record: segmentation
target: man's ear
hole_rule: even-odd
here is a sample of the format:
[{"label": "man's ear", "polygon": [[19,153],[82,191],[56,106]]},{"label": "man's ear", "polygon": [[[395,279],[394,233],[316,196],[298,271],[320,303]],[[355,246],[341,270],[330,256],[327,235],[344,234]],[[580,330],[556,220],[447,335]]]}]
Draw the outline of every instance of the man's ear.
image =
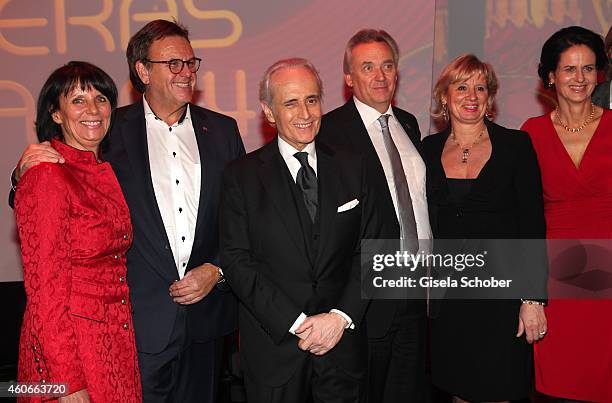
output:
[{"label": "man's ear", "polygon": [[346,74],[344,74],[344,79],[347,86],[351,88],[353,87],[353,82],[352,77],[350,73]]},{"label": "man's ear", "polygon": [[260,102],[261,107],[267,120],[270,125],[274,126],[275,124],[275,119],[271,109],[265,102]]},{"label": "man's ear", "polygon": [[135,66],[136,70],[141,81],[147,86],[150,82],[150,72],[148,68],[147,68],[140,60],[136,61]]}]

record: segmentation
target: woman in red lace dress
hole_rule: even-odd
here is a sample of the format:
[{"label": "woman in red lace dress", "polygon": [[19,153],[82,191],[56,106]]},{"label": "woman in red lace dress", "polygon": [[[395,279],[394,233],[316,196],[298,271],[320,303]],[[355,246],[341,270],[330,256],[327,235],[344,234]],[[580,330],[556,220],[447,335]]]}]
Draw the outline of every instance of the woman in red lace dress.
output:
[{"label": "woman in red lace dress", "polygon": [[[591,95],[597,82],[597,71],[605,68],[608,63],[601,37],[582,27],[567,27],[553,34],[543,46],[538,73],[545,85],[554,89],[559,106],[553,112],[526,121],[521,129],[530,134],[541,169],[548,239],[612,239],[612,111],[593,105]],[[594,402],[612,402],[612,300],[556,299],[552,289],[546,311],[548,320],[548,335],[535,346],[536,386],[540,392],[560,398]],[[549,275],[558,277],[553,264]]]},{"label": "woman in red lace dress", "polygon": [[15,212],[22,254],[27,302],[20,339],[18,379],[22,382],[67,383],[69,394],[58,401],[101,402],[141,402],[141,390],[126,274],[125,254],[133,239],[129,211],[111,166],[101,160],[100,145],[109,127],[111,114],[117,102],[117,90],[111,78],[99,68],[84,62],[71,62],[52,73],[42,88],[38,102],[36,128],[39,141],[51,141],[51,145],[63,155],[63,164],[42,163],[28,170],[19,182],[15,199]]}]

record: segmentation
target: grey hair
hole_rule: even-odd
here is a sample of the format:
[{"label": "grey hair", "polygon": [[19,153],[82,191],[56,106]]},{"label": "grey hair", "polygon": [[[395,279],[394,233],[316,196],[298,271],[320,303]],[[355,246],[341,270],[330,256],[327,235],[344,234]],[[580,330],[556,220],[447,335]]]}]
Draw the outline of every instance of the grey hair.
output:
[{"label": "grey hair", "polygon": [[315,76],[318,86],[321,99],[323,95],[323,86],[322,81],[317,70],[311,62],[303,58],[289,58],[287,59],[283,59],[276,62],[269,67],[264,74],[259,86],[259,100],[267,105],[271,105],[272,97],[270,86],[271,77],[276,72],[282,69],[289,68],[296,68],[303,67],[310,71]]},{"label": "grey hair", "polygon": [[365,44],[375,42],[386,43],[392,51],[394,63],[397,67],[399,59],[399,49],[397,43],[390,34],[383,30],[369,29],[362,29],[350,38],[346,45],[343,62],[343,70],[344,74],[351,74],[352,51],[355,47],[361,44]]}]

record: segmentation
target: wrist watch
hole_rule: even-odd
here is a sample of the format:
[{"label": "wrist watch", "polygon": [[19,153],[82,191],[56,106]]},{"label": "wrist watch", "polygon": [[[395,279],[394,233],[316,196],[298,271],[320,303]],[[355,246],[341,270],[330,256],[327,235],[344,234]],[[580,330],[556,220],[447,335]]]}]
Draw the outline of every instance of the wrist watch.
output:
[{"label": "wrist watch", "polygon": [[222,269],[216,266],[219,277],[219,281],[218,279],[217,284],[224,282],[225,282],[225,278]]}]

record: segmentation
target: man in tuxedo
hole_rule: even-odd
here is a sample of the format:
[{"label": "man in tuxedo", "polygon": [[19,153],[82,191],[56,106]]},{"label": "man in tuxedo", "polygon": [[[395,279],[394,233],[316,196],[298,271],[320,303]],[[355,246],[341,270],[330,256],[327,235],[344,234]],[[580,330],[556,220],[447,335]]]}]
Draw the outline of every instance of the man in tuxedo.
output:
[{"label": "man in tuxedo", "polygon": [[[358,32],[347,42],[343,66],[345,82],[352,90],[353,95],[346,104],[328,113],[323,117],[320,141],[329,145],[343,145],[363,156],[368,176],[382,224],[382,239],[399,239],[402,249],[413,253],[419,249],[419,238],[423,250],[431,236],[425,189],[425,165],[421,157],[420,134],[417,121],[413,115],[392,105],[398,76],[398,47],[394,39],[384,30],[365,29]],[[371,402],[391,402],[402,401],[421,402],[425,400],[427,385],[425,373],[426,300],[372,300],[365,316],[368,338],[368,395]]]},{"label": "man in tuxedo", "polygon": [[[129,207],[133,229],[133,244],[127,255],[128,280],[131,296],[144,402],[215,402],[221,361],[223,336],[234,331],[237,325],[237,302],[222,278],[218,256],[218,207],[222,172],[227,164],[245,153],[235,120],[191,103],[200,59],[194,56],[186,28],[174,22],[156,20],[147,24],[131,38],[127,50],[131,81],[135,89],[144,94],[142,100],[116,110],[111,130],[103,144],[103,158],[110,162],[116,174]],[[39,162],[61,162],[63,157],[47,144],[30,145],[20,160],[16,174],[22,175],[25,170]]]},{"label": "man in tuxedo", "polygon": [[265,146],[230,165],[224,175],[220,219],[221,260],[227,280],[240,300],[239,325],[241,337],[241,362],[244,367],[248,403],[267,402],[362,402],[366,359],[366,336],[360,324],[369,300],[360,298],[360,239],[377,237],[379,230],[365,179],[365,171],[359,156],[329,149],[315,141],[321,118],[321,81],[313,65],[304,59],[290,59],[277,62],[268,69],[260,86],[260,101],[266,120],[277,129],[278,136]]}]

